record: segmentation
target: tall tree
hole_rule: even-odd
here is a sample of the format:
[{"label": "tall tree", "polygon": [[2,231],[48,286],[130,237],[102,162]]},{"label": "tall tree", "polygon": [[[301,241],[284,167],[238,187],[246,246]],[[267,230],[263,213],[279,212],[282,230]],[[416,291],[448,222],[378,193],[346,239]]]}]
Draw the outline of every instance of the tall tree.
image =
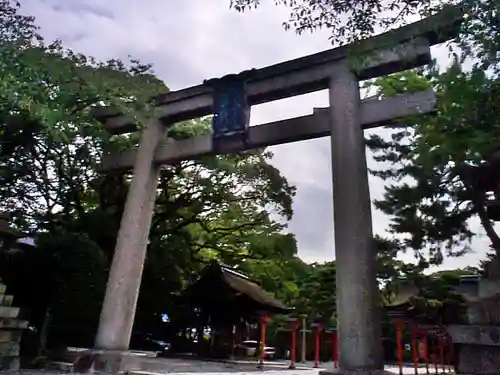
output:
[{"label": "tall tree", "polygon": [[[498,23],[499,5],[497,1],[486,0],[442,1],[416,1],[394,0],[387,1],[379,0],[356,0],[350,1],[328,0],[274,0],[274,4],[290,7],[290,15],[288,20],[282,23],[286,29],[294,28],[298,34],[308,31],[312,32],[324,28],[330,30],[330,38],[333,44],[339,45],[348,43],[369,37],[375,34],[395,28],[410,21],[433,14],[449,5],[462,4],[467,15],[465,19],[460,37],[456,40],[460,45],[466,56],[479,58],[482,64],[486,62],[483,58],[487,54],[489,64],[498,62],[500,41]],[[262,0],[230,0],[230,6],[237,11],[242,12],[258,7]]]},{"label": "tall tree", "polygon": [[67,215],[74,210],[82,210],[80,196],[88,182],[95,174],[95,166],[103,149],[108,143],[107,135],[91,115],[90,109],[97,104],[102,103],[115,105],[141,119],[142,110],[148,107],[147,102],[152,94],[167,90],[164,84],[150,73],[150,66],[133,61],[129,65],[117,60],[101,62],[66,49],[59,43],[46,44],[38,34],[33,18],[22,14],[18,3],[6,0],[0,2],[1,24],[4,30],[0,36],[0,46],[3,50],[0,60],[2,65],[0,113],[0,170],[1,192],[3,208],[15,212],[22,212],[22,217],[32,219],[26,229],[35,229],[36,223],[44,222],[50,227],[53,214],[63,208]]},{"label": "tall tree", "polygon": [[[442,74],[435,68],[422,76],[414,72],[406,72],[377,80],[378,94],[390,96],[404,92],[419,90],[431,86],[437,91],[438,103],[438,114],[405,120],[400,124],[392,127],[391,137],[375,135],[369,139],[368,145],[375,154],[375,159],[383,163],[381,168],[371,172],[387,181],[383,198],[374,204],[392,218],[390,228],[393,233],[403,235],[405,247],[414,249],[420,257],[428,249],[433,263],[441,263],[444,254],[458,256],[470,250],[470,240],[475,233],[471,231],[469,218],[476,214],[455,167],[462,162],[479,163],[483,153],[499,135],[495,125],[498,103],[494,100],[498,80],[494,77],[488,77],[483,70],[475,69],[471,72],[464,72],[457,62]],[[492,246],[497,242],[496,235],[489,232]],[[484,222],[483,226],[491,226],[491,222]]]},{"label": "tall tree", "polygon": [[[11,289],[19,291],[17,297],[26,307],[37,306],[37,299],[27,291],[37,289],[38,280],[46,273],[46,288],[51,297],[46,299],[43,306],[50,314],[33,310],[33,321],[43,327],[48,323],[41,316],[52,317],[51,327],[61,334],[71,318],[59,308],[64,303],[64,311],[78,311],[87,297],[76,300],[67,298],[67,288],[60,289],[60,285],[85,289],[85,285],[102,284],[99,272],[105,272],[110,263],[131,175],[127,173],[100,174],[96,168],[104,149],[126,149],[137,145],[137,135],[109,136],[91,115],[91,107],[100,103],[116,106],[135,118],[140,126],[152,95],[168,88],[151,73],[150,66],[134,61],[128,64],[115,60],[102,63],[67,50],[59,42],[47,45],[37,35],[33,18],[22,16],[15,4],[6,1],[1,3],[6,24],[12,23],[12,38],[2,40],[9,52],[0,57],[6,73],[0,80],[6,87],[0,109],[0,189],[1,209],[15,214],[17,227],[35,233],[44,233],[44,249],[25,255],[46,265],[35,270],[26,266],[34,277],[29,281],[19,272],[10,273]],[[254,150],[239,154],[209,157],[194,161],[186,161],[162,168],[136,323],[137,327],[149,327],[159,322],[161,313],[175,311],[171,296],[194,278],[203,265],[214,258],[233,265],[253,259],[277,259],[295,251],[295,239],[284,232],[283,219],[290,220],[292,213],[292,200],[295,190],[269,161],[273,155],[265,150]],[[168,137],[175,139],[204,134],[210,131],[209,119],[179,124],[169,131]],[[78,273],[63,262],[53,260],[82,256],[88,256],[89,260]],[[71,343],[79,335],[74,334],[51,341]],[[67,244],[75,241],[75,249]]]}]

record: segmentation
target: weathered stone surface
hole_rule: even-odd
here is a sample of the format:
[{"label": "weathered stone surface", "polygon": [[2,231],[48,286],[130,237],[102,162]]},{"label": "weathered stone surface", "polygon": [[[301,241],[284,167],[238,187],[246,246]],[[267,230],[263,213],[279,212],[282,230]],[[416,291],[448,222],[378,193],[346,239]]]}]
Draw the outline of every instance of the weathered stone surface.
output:
[{"label": "weathered stone surface", "polygon": [[470,303],[467,313],[468,323],[474,325],[500,325],[500,301],[496,299],[485,299]]},{"label": "weathered stone surface", "polygon": [[[358,62],[354,68],[359,79],[364,80],[390,74],[428,63],[431,57],[430,51],[417,53],[418,49],[412,48],[422,39],[430,46],[447,41],[457,35],[464,11],[462,6],[447,8],[437,14],[407,26],[368,39],[356,44],[355,49],[357,54],[366,53],[368,58]],[[259,69],[240,73],[246,76],[249,104],[254,105],[304,94],[327,88],[328,77],[332,72],[330,66],[339,61],[347,59],[353,52],[353,45],[347,45]],[[204,84],[176,91],[171,91],[155,98],[161,117],[167,117],[169,123],[183,121],[211,114],[213,104],[211,86]],[[105,123],[107,130],[114,134],[136,131],[133,119],[124,117],[116,108],[99,107],[93,110],[93,114],[101,121]],[[406,48],[395,48],[391,46],[406,44]]]},{"label": "weathered stone surface", "polygon": [[1,300],[0,304],[3,306],[11,306],[13,301],[14,296],[10,295],[4,295],[6,294],[0,296]]},{"label": "weathered stone surface", "polygon": [[4,370],[15,371],[17,372],[20,368],[20,361],[18,356],[14,356],[4,356],[0,357],[0,369]]},{"label": "weathered stone surface", "polygon": [[479,284],[478,293],[480,298],[488,298],[499,295],[500,293],[500,280],[494,280],[484,279],[479,282]]},{"label": "weathered stone surface", "polygon": [[13,319],[4,318],[0,318],[0,330],[9,329],[18,329],[23,330],[28,328],[28,321]]},{"label": "weathered stone surface", "polygon": [[20,309],[17,307],[12,307],[13,296],[9,295],[5,295],[6,286],[4,284],[0,284],[0,370],[16,371],[19,370],[20,360],[19,362],[20,344],[23,330],[27,329],[28,325],[27,321],[17,319],[19,315]]},{"label": "weathered stone surface", "polygon": [[22,334],[22,330],[0,330],[0,343],[7,342],[19,342],[21,338]]},{"label": "weathered stone surface", "polygon": [[[291,142],[306,140],[331,135],[328,108],[314,109],[314,114],[250,127],[247,142],[237,141],[228,142],[224,147],[228,152],[238,152],[246,149],[264,147]],[[382,124],[386,125],[394,120],[412,115],[432,112],[435,107],[435,95],[433,90],[423,92],[401,95],[381,100],[365,100],[361,102],[360,111],[360,118],[361,126],[365,129],[376,127]],[[161,142],[155,152],[155,162],[159,164],[169,164],[180,160],[191,159],[214,153],[215,149],[211,134],[177,141],[167,139]],[[103,155],[101,170],[125,170],[132,167],[136,158],[137,150],[133,149],[127,151]]]},{"label": "weathered stone surface", "polygon": [[6,357],[19,356],[19,351],[20,347],[19,342],[0,342],[0,357]]},{"label": "weathered stone surface", "polygon": [[119,373],[119,371],[125,368],[124,360],[127,354],[126,352],[116,351],[89,351],[82,354],[73,365],[73,371],[77,373]]},{"label": "weathered stone surface", "polygon": [[463,345],[460,349],[457,370],[457,374],[483,374],[496,375],[500,374],[500,347],[488,347],[477,345]]},{"label": "weathered stone surface", "polygon": [[500,346],[500,327],[496,326],[488,326],[466,325],[454,325],[448,327],[448,332],[452,338],[454,343],[461,344],[477,345],[496,346]]},{"label": "weathered stone surface", "polygon": [[338,339],[339,343],[339,369],[352,371],[371,370],[375,373],[383,368],[378,290],[376,279],[376,260],[372,245],[372,225],[370,199],[363,131],[360,125],[360,110],[359,83],[355,75],[346,69],[331,77],[329,93],[330,101],[331,135],[335,248],[335,257],[337,266],[336,279],[336,295]]},{"label": "weathered stone surface", "polygon": [[17,318],[19,314],[20,310],[20,309],[16,307],[6,306],[0,306],[0,318]]},{"label": "weathered stone surface", "polygon": [[160,170],[158,166],[153,165],[154,153],[159,141],[164,137],[165,127],[157,120],[151,120],[142,133],[133,172],[133,177],[129,188],[121,221],[110,271],[98,329],[95,341],[95,348],[100,349],[124,351],[128,349],[129,345],[146,254],[148,240],[154,207]]},{"label": "weathered stone surface", "polygon": [[468,325],[454,325],[448,327],[448,332],[452,338],[453,343],[456,344],[457,356],[457,374],[467,374],[471,375],[488,374],[492,375],[500,374],[500,280],[481,280],[479,283],[477,300],[470,303],[467,313]]}]

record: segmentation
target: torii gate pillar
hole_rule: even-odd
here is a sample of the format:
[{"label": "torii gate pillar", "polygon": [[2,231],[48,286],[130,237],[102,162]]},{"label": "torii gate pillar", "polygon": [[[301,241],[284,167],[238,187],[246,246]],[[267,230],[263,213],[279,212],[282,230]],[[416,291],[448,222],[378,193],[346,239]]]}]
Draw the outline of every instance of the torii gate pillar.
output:
[{"label": "torii gate pillar", "polygon": [[358,78],[346,68],[335,70],[335,75],[331,77],[329,89],[331,130],[331,151],[333,178],[333,191],[336,269],[336,289],[339,344],[339,372],[370,373],[383,370],[380,323],[377,300],[378,290],[376,275],[376,255],[373,248],[371,210],[363,130],[360,121],[360,98]]},{"label": "torii gate pillar", "polygon": [[142,276],[158,183],[159,167],[153,164],[154,153],[158,144],[165,132],[165,126],[158,120],[154,119],[150,121],[142,133],[141,138],[133,171],[134,175],[131,182],[120,225],[104,301],[100,317],[99,327],[95,341],[95,349],[122,351],[128,350],[131,335]]}]

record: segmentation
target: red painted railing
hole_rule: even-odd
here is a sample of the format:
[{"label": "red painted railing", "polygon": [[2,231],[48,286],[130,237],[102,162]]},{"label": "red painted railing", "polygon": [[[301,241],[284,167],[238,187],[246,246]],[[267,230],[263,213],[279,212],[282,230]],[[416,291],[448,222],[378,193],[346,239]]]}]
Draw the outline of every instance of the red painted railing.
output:
[{"label": "red painted railing", "polygon": [[[444,327],[438,325],[432,326],[419,325],[406,320],[404,316],[393,316],[393,322],[395,330],[396,358],[399,369],[399,374],[403,375],[403,368],[410,365],[405,363],[405,346],[404,337],[409,338],[406,342],[410,347],[410,351],[406,357],[411,361],[415,375],[423,374],[432,375],[451,373],[455,372],[454,365],[454,359],[453,344]],[[314,345],[314,367],[319,367],[320,351],[322,332],[328,335],[323,337],[332,342],[331,357],[333,363],[333,367],[337,369],[339,360],[339,339],[336,330],[324,330],[320,323],[313,325]],[[290,320],[291,333],[290,344],[290,368],[295,368],[296,359],[297,343],[296,333],[301,324],[297,320]]]}]

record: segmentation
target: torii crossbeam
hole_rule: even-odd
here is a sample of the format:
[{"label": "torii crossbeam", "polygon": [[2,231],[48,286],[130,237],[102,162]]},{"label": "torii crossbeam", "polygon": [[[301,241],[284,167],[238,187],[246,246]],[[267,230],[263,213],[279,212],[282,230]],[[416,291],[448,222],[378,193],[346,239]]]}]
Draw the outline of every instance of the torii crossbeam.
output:
[{"label": "torii crossbeam", "polygon": [[[431,60],[430,47],[456,37],[463,14],[461,7],[449,7],[437,15],[364,41],[354,46],[345,46],[260,69],[251,70],[231,79],[234,85],[245,91],[248,108],[253,105],[329,88],[330,108],[315,110],[312,115],[240,129],[238,137],[221,137],[215,148],[213,136],[197,137],[177,142],[165,139],[166,126],[213,113],[215,92],[211,82],[185,89],[167,93],[154,99],[159,113],[156,118],[151,118],[142,132],[140,143],[137,149],[118,154],[104,155],[102,170],[133,170],[134,175],[130,186],[118,236],[96,339],[96,349],[114,352],[128,350],[146,251],[147,241],[152,218],[160,165],[222,152],[232,152],[330,135],[332,148],[333,189],[338,329],[340,354],[339,367],[341,373],[371,374],[383,372],[383,359],[380,342],[380,324],[374,250],[372,246],[372,224],[363,129],[387,124],[395,119],[421,113],[431,113],[436,102],[432,92],[409,94],[382,100],[360,100],[359,80],[378,77],[426,64]],[[109,108],[99,108],[95,114],[112,134],[137,131],[134,121]],[[369,57],[352,65],[351,53],[361,54]]]}]

